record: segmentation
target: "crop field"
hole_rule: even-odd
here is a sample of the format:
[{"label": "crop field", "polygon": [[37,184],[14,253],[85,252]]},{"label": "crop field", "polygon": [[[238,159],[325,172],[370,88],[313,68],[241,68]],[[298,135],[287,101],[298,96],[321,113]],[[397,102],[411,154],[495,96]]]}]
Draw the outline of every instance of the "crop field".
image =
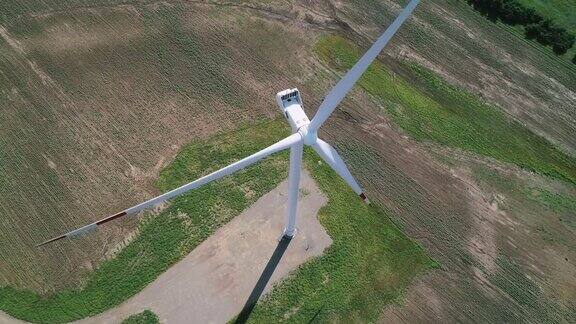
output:
[{"label": "crop field", "polygon": [[[349,140],[339,146],[365,184],[377,186],[368,191],[380,196],[389,208],[398,212],[408,233],[419,238],[441,263],[444,269],[455,269],[446,273],[430,275],[417,284],[418,288],[407,294],[406,309],[389,308],[383,318],[390,319],[416,320],[452,319],[456,316],[467,316],[470,320],[481,318],[487,321],[512,321],[528,317],[543,320],[559,320],[574,317],[574,308],[569,291],[574,288],[570,273],[574,273],[574,267],[571,263],[575,249],[569,214],[564,211],[560,221],[534,204],[534,200],[528,201],[522,189],[551,182],[555,192],[559,190],[574,198],[574,186],[564,182],[528,174],[520,169],[465,153],[460,150],[446,149],[444,144],[506,160],[508,156],[485,153],[498,151],[499,141],[482,143],[482,131],[491,131],[495,137],[504,131],[513,138],[515,132],[519,132],[518,139],[521,148],[519,156],[530,160],[530,152],[551,149],[551,145],[541,140],[530,140],[534,135],[514,123],[487,106],[480,108],[470,94],[442,83],[433,75],[423,73],[412,65],[394,67],[396,72],[379,70],[380,65],[376,63],[360,82],[361,86],[373,95],[372,100],[380,101],[393,120],[415,139],[426,142],[427,152],[423,155],[436,157],[448,170],[431,166],[415,156],[423,153],[410,141],[392,140],[386,127],[374,120],[363,121],[360,113],[349,111],[348,120],[352,120],[368,129],[378,129],[382,136],[351,136],[363,139],[362,143]],[[329,64],[346,64],[346,54],[354,54],[348,43],[332,36],[320,39],[316,47],[321,58],[323,50],[333,56],[335,60],[324,60]],[[449,139],[456,132],[465,139],[471,138],[446,121],[463,113],[474,114],[474,118],[467,119],[477,130],[471,146]],[[436,121],[428,116],[423,124],[418,123],[418,100],[427,100],[429,113],[435,114],[435,106],[444,106],[437,111],[443,117]],[[513,183],[515,187],[504,190],[491,181],[488,185],[480,175],[489,174],[505,183]],[[573,163],[573,158],[558,152],[559,160],[542,162],[546,168],[557,163]],[[527,307],[515,291],[530,290],[531,303]],[[402,101],[404,85],[412,87],[409,93],[421,95],[410,98],[409,105]],[[524,228],[534,234],[528,235],[534,244],[526,244],[527,237],[509,227]],[[507,303],[485,291],[498,291],[512,297]],[[376,85],[388,86],[387,96],[380,97]],[[539,255],[535,262],[534,251],[546,250],[549,256]],[[529,274],[532,280],[519,281],[519,273]],[[533,267],[547,270],[545,275],[529,269]],[[390,85],[386,73],[392,73],[395,83]],[[544,291],[532,292],[536,282]],[[447,289],[455,281],[460,283],[453,289]],[[567,255],[561,262],[557,253]],[[436,81],[433,92],[429,81]],[[402,111],[401,120],[394,112]],[[412,157],[403,156],[408,149]],[[369,83],[377,77],[379,83]],[[552,267],[562,267],[558,272]]]},{"label": "crop field", "polygon": [[[138,237],[112,259],[101,264],[97,271],[90,273],[82,290],[64,290],[54,294],[40,297],[30,291],[21,291],[5,288],[0,291],[0,302],[3,309],[20,318],[36,322],[64,322],[96,314],[117,305],[137,292],[171,265],[180,259],[211,234],[221,225],[234,217],[264,194],[272,189],[287,176],[287,167],[286,156],[279,155],[224,180],[209,185],[177,199],[165,210],[158,215],[149,217],[140,225]],[[214,140],[206,142],[199,141],[188,144],[169,166],[161,172],[157,185],[160,190],[166,191],[198,177],[213,168],[219,168],[250,153],[269,145],[286,133],[283,127],[259,127],[247,128],[234,134],[221,136]]]},{"label": "crop field", "polygon": [[[31,17],[27,29],[21,26],[6,32],[2,42],[2,103],[0,151],[2,181],[0,191],[3,228],[0,234],[0,247],[3,263],[0,269],[0,283],[47,291],[82,283],[83,277],[120,242],[116,239],[133,232],[134,224],[112,230],[98,239],[41,251],[32,246],[48,236],[118,211],[158,192],[153,183],[160,169],[168,163],[183,144],[210,134],[216,130],[276,115],[271,99],[284,82],[276,64],[290,64],[290,59],[275,60],[283,41],[291,42],[291,34],[279,40],[280,26],[239,14],[233,15],[245,26],[236,30],[213,27],[210,33],[196,32],[212,22],[210,9],[199,8],[183,12],[183,8],[161,6],[157,8],[144,7],[136,14],[128,8],[103,9],[97,12],[79,10],[72,16],[56,13],[45,18]],[[256,46],[263,52],[246,54],[247,49]],[[263,91],[260,82],[272,84]],[[174,15],[186,16],[180,20],[174,19]]]},{"label": "crop field", "polygon": [[[462,87],[484,100],[497,105],[507,114],[511,115],[525,124],[534,132],[544,137],[564,150],[573,153],[576,146],[574,135],[576,122],[570,109],[576,101],[574,86],[576,66],[569,61],[555,56],[552,51],[525,39],[523,35],[511,27],[501,24],[495,24],[478,14],[465,1],[450,0],[446,1],[424,1],[418,11],[426,15],[416,15],[418,21],[403,28],[394,42],[402,38],[402,43],[386,52],[388,57],[415,62],[437,72],[448,82]],[[372,39],[378,35],[379,27],[394,16],[388,8],[401,1],[362,1],[361,3],[351,2],[341,7],[340,18],[354,29],[353,39],[365,45],[367,36]]]},{"label": "crop field", "polygon": [[[111,307],[133,295],[222,224],[233,217],[286,176],[285,159],[274,160],[206,188],[224,194],[226,201],[213,201],[186,211],[190,218],[179,218],[174,208],[185,208],[201,196],[189,195],[153,213],[113,224],[95,235],[38,249],[33,245],[51,236],[111,214],[191,179],[282,136],[286,129],[263,122],[280,116],[272,97],[279,90],[296,86],[302,91],[309,116],[344,70],[395,15],[405,1],[381,0],[340,2],[258,1],[196,3],[64,0],[51,3],[13,0],[0,2],[0,310],[35,321],[79,318]],[[326,124],[320,135],[337,147],[375,205],[355,227],[341,219],[354,206],[344,190],[325,184],[334,176],[314,163],[314,153],[306,152],[307,165],[332,202],[320,214],[335,243],[325,256],[306,264],[264,298],[254,311],[252,320],[260,322],[281,318],[288,313],[298,320],[349,321],[568,321],[576,316],[575,168],[576,134],[576,66],[535,42],[527,41],[515,28],[490,22],[461,1],[424,1],[374,66]],[[206,139],[234,128],[246,133],[253,126],[268,133],[254,132],[238,151]],[[369,226],[373,241],[337,240]],[[374,255],[381,256],[376,273],[365,260]],[[339,266],[344,256],[354,261],[348,268]],[[350,289],[351,274],[363,290]],[[334,275],[320,287],[319,274]],[[257,179],[250,172],[275,174]],[[371,247],[358,253],[358,245]]]}]

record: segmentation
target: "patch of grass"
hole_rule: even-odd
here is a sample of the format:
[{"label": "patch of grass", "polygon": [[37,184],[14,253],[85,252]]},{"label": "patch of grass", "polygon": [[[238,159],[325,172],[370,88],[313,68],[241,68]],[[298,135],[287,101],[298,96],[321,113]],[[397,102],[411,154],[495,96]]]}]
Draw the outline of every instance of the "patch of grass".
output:
[{"label": "patch of grass", "polygon": [[[466,91],[449,84],[432,72],[418,65],[412,64],[404,67],[408,82],[402,77],[389,71],[382,63],[375,61],[358,83],[369,93],[383,102],[395,122],[417,140],[432,140],[441,144],[459,148],[515,164],[525,169],[576,184],[576,160],[560,151],[543,138],[536,135],[518,122],[507,117],[498,109],[482,102]],[[322,60],[341,72],[347,70],[356,62],[360,55],[361,50],[340,36],[327,36],[320,39],[316,46],[316,51]]]},{"label": "patch of grass", "polygon": [[515,179],[508,177],[497,171],[493,169],[482,166],[473,168],[474,176],[477,182],[481,184],[496,188],[507,193],[515,193],[519,191],[520,184]]},{"label": "patch of grass", "polygon": [[525,188],[524,193],[528,199],[535,201],[547,208],[562,216],[560,219],[562,223],[573,229],[576,229],[576,199],[546,190],[538,188]]},{"label": "patch of grass", "polygon": [[[285,152],[274,156],[252,167],[174,199],[169,207],[157,216],[148,218],[141,223],[139,236],[113,259],[105,262],[87,278],[85,286],[79,290],[66,290],[48,295],[39,295],[31,291],[0,287],[0,309],[15,317],[32,322],[44,323],[67,322],[97,314],[118,305],[141,290],[149,283],[188,253],[221,226],[275,187],[287,176],[287,156]],[[170,166],[162,172],[158,181],[158,186],[163,192],[190,181],[207,172],[224,166],[273,143],[287,134],[287,129],[275,123],[264,123],[241,129],[231,134],[224,134],[210,141],[199,141],[189,144]]]},{"label": "patch of grass", "polygon": [[548,208],[558,213],[576,212],[576,199],[560,194],[537,188],[530,188],[525,190],[526,196],[531,199],[539,202]]},{"label": "patch of grass", "polygon": [[142,312],[137,314],[132,315],[124,320],[123,319],[122,324],[159,324],[160,322],[158,316],[150,310],[146,310]]},{"label": "patch of grass", "polygon": [[323,322],[370,322],[375,321],[385,305],[399,300],[404,290],[415,276],[428,269],[438,266],[436,262],[430,259],[419,245],[407,238],[390,219],[390,214],[376,205],[364,205],[339,177],[308,148],[305,153],[305,164],[322,190],[329,197],[329,204],[320,210],[318,217],[332,238],[334,243],[326,250],[324,255],[300,267],[297,272],[281,283],[255,308],[250,319],[251,322],[268,323],[283,321],[300,322],[318,321]]},{"label": "patch of grass", "polygon": [[[264,303],[256,308],[253,318],[260,321],[279,320],[289,312],[294,320],[317,318],[349,320],[376,319],[383,305],[397,300],[408,283],[419,273],[436,265],[417,244],[410,240],[390,221],[388,213],[375,205],[366,206],[328,166],[318,163],[318,157],[307,149],[305,157],[306,165],[330,200],[329,204],[321,210],[319,218],[335,242],[324,255],[303,266],[268,297]],[[168,208],[156,216],[148,217],[141,223],[139,236],[118,254],[116,258],[105,262],[89,277],[84,288],[80,290],[68,290],[49,295],[41,295],[8,287],[0,288],[0,309],[18,318],[33,322],[49,323],[70,321],[97,314],[118,305],[141,290],[150,282],[184,256],[216,230],[277,185],[287,176],[288,152],[283,152],[263,161],[252,167],[175,199]],[[288,131],[283,119],[250,126],[228,134],[222,134],[207,141],[196,141],[186,146],[178,155],[173,163],[161,172],[157,185],[162,191],[171,189],[230,163],[269,145],[287,135]]]}]

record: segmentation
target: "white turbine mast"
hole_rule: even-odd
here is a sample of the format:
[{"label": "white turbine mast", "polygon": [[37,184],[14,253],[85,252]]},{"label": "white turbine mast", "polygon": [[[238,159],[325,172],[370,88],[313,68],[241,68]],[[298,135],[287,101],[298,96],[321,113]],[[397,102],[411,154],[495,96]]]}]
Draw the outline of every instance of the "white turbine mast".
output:
[{"label": "white turbine mast", "polygon": [[328,94],[320,105],[314,118],[310,121],[302,107],[303,103],[299,91],[295,88],[282,91],[276,94],[277,103],[292,129],[293,134],[256,153],[212,173],[173,190],[95,222],[46,241],[36,246],[41,246],[61,239],[82,236],[97,229],[100,225],[124,216],[138,213],[165,201],[245,168],[272,154],[290,148],[289,189],[287,222],[283,235],[288,238],[292,238],[296,232],[296,217],[300,175],[303,149],[304,145],[311,146],[318,154],[365,202],[369,203],[361,188],[348,169],[342,159],[334,148],[324,141],[317,137],[317,131],[323,124],[382,50],[419,3],[419,0],[411,0],[394,21],[361,58],[345,75]]}]

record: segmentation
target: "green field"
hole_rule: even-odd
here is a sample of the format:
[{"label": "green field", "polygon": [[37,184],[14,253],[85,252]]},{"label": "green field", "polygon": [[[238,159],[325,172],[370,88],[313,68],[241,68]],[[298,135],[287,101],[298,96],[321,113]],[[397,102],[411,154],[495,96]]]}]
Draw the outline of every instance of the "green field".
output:
[{"label": "green field", "polygon": [[576,230],[576,198],[539,188],[525,188],[523,191],[527,198],[531,200],[539,203],[559,216],[559,221],[567,226],[568,229]]},{"label": "green field", "polygon": [[[464,90],[450,85],[435,74],[419,65],[409,64],[404,67],[404,79],[389,71],[383,64],[375,62],[360,80],[359,85],[382,102],[396,123],[417,140],[431,140],[441,144],[459,148],[512,163],[531,171],[576,184],[576,160],[557,149],[543,138],[536,135],[518,122],[507,117],[498,109],[482,102]],[[337,70],[344,71],[350,68],[359,57],[360,50],[342,37],[336,36],[328,36],[321,39],[316,46],[316,50],[321,59]]]},{"label": "green field", "polygon": [[[520,0],[518,1],[527,7],[535,9],[541,16],[554,22],[556,25],[565,29],[574,35],[576,35],[576,11],[576,1],[570,0]],[[569,60],[571,60],[576,57],[576,44],[563,56]],[[523,32],[522,28],[516,27],[515,29]],[[535,43],[533,40],[529,42]]]},{"label": "green field", "polygon": [[[325,255],[304,266],[267,299],[267,303],[256,311],[258,318],[279,318],[297,303],[300,309],[291,316],[302,320],[311,316],[329,296],[333,303],[322,314],[330,318],[351,319],[375,319],[384,304],[397,300],[413,277],[436,264],[426,256],[422,248],[409,239],[390,221],[388,213],[376,206],[365,206],[328,166],[318,164],[318,158],[311,152],[306,152],[306,165],[331,201],[318,216],[334,241]],[[287,154],[284,152],[236,174],[174,199],[169,208],[156,216],[149,216],[141,223],[139,236],[112,260],[104,262],[89,278],[81,290],[68,290],[47,296],[6,287],[0,289],[0,309],[15,317],[34,322],[50,323],[71,321],[102,312],[121,303],[142,289],[170,266],[182,258],[217,229],[276,186],[287,176]],[[171,165],[162,171],[156,186],[164,191],[174,188],[263,148],[286,135],[288,130],[283,119],[249,126],[237,131],[212,138],[207,141],[196,141],[186,146]],[[331,278],[322,285],[320,278]]]}]

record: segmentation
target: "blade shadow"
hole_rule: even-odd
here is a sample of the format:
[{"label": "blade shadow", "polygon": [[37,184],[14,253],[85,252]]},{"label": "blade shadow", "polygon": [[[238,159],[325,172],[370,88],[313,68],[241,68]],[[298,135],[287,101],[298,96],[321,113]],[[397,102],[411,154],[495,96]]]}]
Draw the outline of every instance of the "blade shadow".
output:
[{"label": "blade shadow", "polygon": [[262,294],[271,277],[278,265],[283,255],[292,240],[283,236],[279,242],[266,266],[260,276],[256,284],[248,298],[242,310],[234,322],[236,324],[242,324],[247,322],[255,306]]}]

